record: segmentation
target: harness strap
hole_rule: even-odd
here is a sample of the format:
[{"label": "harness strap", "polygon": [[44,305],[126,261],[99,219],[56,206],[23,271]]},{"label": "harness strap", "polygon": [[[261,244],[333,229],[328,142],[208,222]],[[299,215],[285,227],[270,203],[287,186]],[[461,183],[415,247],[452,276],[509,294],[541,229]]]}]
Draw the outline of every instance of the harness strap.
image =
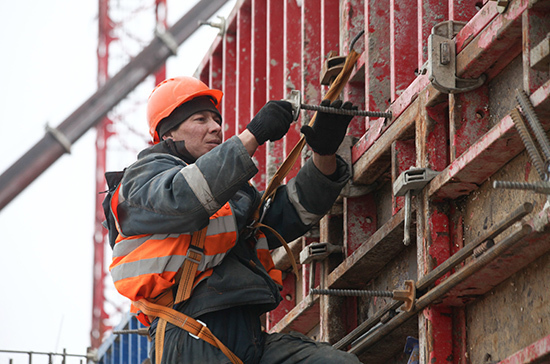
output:
[{"label": "harness strap", "polygon": [[161,364],[164,346],[165,334],[167,323],[167,321],[163,318],[159,318],[157,326],[157,331],[155,345],[155,363]]},{"label": "harness strap", "polygon": [[288,255],[289,255],[291,264],[295,275],[298,277],[298,268],[296,263],[295,258],[289,246],[285,240],[276,230],[269,226],[261,223],[257,223],[256,227],[262,227],[266,228],[278,238]]},{"label": "harness strap", "polygon": [[186,300],[190,297],[197,269],[203,256],[204,240],[205,242],[207,226],[201,230],[193,233],[187,255],[181,270],[181,276],[179,280],[178,287],[174,303],[177,304]]},{"label": "harness strap", "polygon": [[[233,364],[242,364],[242,361],[234,354],[218,339],[214,336],[207,326],[192,318],[184,314],[173,309],[149,302],[143,298],[138,301],[134,301],[134,305],[147,315],[151,314],[151,315],[159,317],[159,328],[162,320],[165,321],[162,334],[161,334],[163,341],[166,322],[170,322],[172,324],[185,330],[190,334],[201,339],[218,348],[228,357]],[[158,350],[156,353],[156,364],[161,364],[162,352],[159,356]],[[157,343],[161,341],[159,336],[156,341]],[[157,335],[161,335],[160,334],[157,329]],[[158,346],[154,347],[157,351]]]},{"label": "harness strap", "polygon": [[154,303],[143,299],[132,302],[136,307],[151,318],[158,317],[157,331],[155,343],[155,359],[157,364],[161,364],[164,347],[165,332],[168,321],[169,322],[187,331],[189,334],[201,339],[218,348],[230,359],[233,364],[242,364],[242,361],[236,356],[218,339],[213,335],[207,327],[198,321],[186,315],[171,308],[173,302],[175,304],[188,300],[191,294],[196,273],[203,256],[203,251],[207,228],[206,227],[201,230],[193,233],[187,255],[182,267],[178,272],[175,278],[176,283],[178,287],[175,299],[164,300],[165,302]]}]

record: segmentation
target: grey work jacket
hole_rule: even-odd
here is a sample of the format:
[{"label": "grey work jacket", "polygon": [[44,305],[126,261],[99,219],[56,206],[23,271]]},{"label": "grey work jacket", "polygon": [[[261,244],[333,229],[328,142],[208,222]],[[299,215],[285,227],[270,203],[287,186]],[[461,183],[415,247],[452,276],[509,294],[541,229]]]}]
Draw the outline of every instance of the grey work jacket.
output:
[{"label": "grey work jacket", "polygon": [[[120,191],[122,203],[118,207],[120,229],[123,235],[194,232],[203,228],[209,223],[209,217],[229,201],[240,232],[235,246],[219,265],[215,267],[212,275],[195,288],[190,299],[174,308],[194,318],[206,313],[237,306],[250,305],[260,314],[276,307],[281,299],[278,287],[263,268],[255,252],[246,241],[244,232],[253,212],[260,202],[261,195],[248,181],[259,171],[236,135],[191,163],[186,163],[182,152],[183,142],[164,141],[141,152],[137,161],[125,170]],[[309,159],[296,176],[285,185],[278,188],[270,208],[266,211],[263,222],[278,231],[286,241],[292,241],[305,233],[330,209],[350,175],[348,165],[338,156],[337,178],[329,179],[320,172]],[[269,249],[280,247],[280,242],[267,231]]]}]

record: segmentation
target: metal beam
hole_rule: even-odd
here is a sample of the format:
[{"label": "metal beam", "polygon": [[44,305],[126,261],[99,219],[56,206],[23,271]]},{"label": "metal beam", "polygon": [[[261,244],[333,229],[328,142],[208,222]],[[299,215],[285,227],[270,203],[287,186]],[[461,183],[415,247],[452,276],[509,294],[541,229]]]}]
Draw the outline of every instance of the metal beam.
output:
[{"label": "metal beam", "polygon": [[[148,76],[164,63],[173,52],[168,42],[162,40],[156,36],[147,47],[86,101],[56,128],[56,134],[49,131],[25,154],[0,176],[0,211],[43,172],[67,151],[65,146],[61,144],[57,135],[62,135],[70,144],[74,143],[90,129],[100,122],[107,113],[123,99]],[[226,0],[201,0],[172,27],[166,33],[177,45],[181,44],[199,28],[197,20],[209,18],[225,4]]]}]

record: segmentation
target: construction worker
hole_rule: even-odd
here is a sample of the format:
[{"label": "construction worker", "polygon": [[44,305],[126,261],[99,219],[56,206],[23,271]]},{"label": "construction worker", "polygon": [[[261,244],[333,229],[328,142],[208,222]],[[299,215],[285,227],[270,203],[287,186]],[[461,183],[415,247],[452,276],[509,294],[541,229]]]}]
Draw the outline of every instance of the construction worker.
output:
[{"label": "construction worker", "polygon": [[[110,191],[107,201],[107,221],[114,244],[111,272],[117,290],[133,301],[132,309],[143,323],[150,326],[149,333],[156,340],[150,356],[154,363],[209,363],[360,363],[355,356],[332,348],[329,344],[314,341],[301,334],[268,334],[262,331],[260,316],[277,307],[281,299],[282,274],[274,266],[269,251],[282,244],[269,229],[251,229],[252,219],[262,195],[248,182],[258,171],[251,157],[261,144],[282,139],[293,120],[291,103],[284,101],[269,101],[254,117],[243,132],[222,143],[222,118],[218,109],[223,94],[192,77],[176,77],[164,81],[154,89],[148,100],[147,116],[154,145],[139,153],[137,161],[109,181]],[[345,136],[351,116],[318,113],[315,126],[302,128],[314,153],[292,180],[278,189],[269,205],[262,208],[262,223],[271,227],[288,242],[306,233],[331,207],[350,175],[347,165],[335,152]],[[352,103],[337,101],[330,106],[351,109]]]}]

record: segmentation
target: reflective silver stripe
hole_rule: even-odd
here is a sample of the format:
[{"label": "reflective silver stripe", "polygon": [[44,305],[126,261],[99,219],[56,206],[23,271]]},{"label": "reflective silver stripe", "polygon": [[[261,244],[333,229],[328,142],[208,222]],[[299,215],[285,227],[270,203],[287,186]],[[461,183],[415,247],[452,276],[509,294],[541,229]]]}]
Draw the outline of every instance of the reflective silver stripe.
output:
[{"label": "reflective silver stripe", "polygon": [[175,272],[180,268],[184,260],[185,256],[177,255],[179,256],[170,256],[146,259],[143,259],[138,261],[121,264],[111,269],[111,273],[112,277],[115,282],[120,280],[137,276],[144,274],[156,273],[160,274],[166,271]]},{"label": "reflective silver stripe", "polygon": [[256,248],[257,250],[261,249],[268,250],[269,248],[267,241],[268,240],[264,237],[260,237],[262,238],[259,238],[256,244]]},{"label": "reflective silver stripe", "polygon": [[210,236],[222,233],[233,232],[237,231],[236,223],[235,219],[233,215],[229,215],[225,216],[221,216],[210,220],[207,231],[207,236]]},{"label": "reflective silver stripe", "polygon": [[[113,249],[113,257],[121,257],[127,255],[147,241],[150,240],[163,240],[169,238],[175,238],[185,234],[189,235],[189,233],[182,234],[157,234],[145,236],[137,238],[129,238],[118,242]],[[209,236],[236,231],[236,223],[234,218],[231,214],[226,216],[222,216],[211,220],[207,230],[207,236]]]},{"label": "reflective silver stripe", "polygon": [[318,215],[310,212],[305,209],[299,201],[299,196],[298,196],[296,184],[294,178],[287,183],[287,193],[290,201],[294,207],[298,214],[302,222],[306,225],[310,225],[315,223],[319,221],[324,215]]},{"label": "reflective silver stripe", "polygon": [[[124,263],[116,266],[111,269],[111,274],[114,281],[135,277],[148,274],[160,274],[164,272],[176,272],[182,265],[185,259],[185,256],[179,255],[175,255],[171,256],[167,256],[140,260],[139,261]],[[220,264],[226,255],[228,253],[222,253],[211,256],[204,256],[198,267],[198,271],[204,271]]]},{"label": "reflective silver stripe", "polygon": [[122,240],[115,244],[113,251],[113,257],[121,257],[127,255],[140,246],[146,241],[152,238],[152,236],[146,236],[132,239],[128,239]]},{"label": "reflective silver stripe", "polygon": [[185,179],[199,201],[203,206],[206,210],[209,215],[211,215],[220,209],[221,206],[215,199],[204,176],[200,170],[195,164],[191,164],[181,169],[180,173]]}]

